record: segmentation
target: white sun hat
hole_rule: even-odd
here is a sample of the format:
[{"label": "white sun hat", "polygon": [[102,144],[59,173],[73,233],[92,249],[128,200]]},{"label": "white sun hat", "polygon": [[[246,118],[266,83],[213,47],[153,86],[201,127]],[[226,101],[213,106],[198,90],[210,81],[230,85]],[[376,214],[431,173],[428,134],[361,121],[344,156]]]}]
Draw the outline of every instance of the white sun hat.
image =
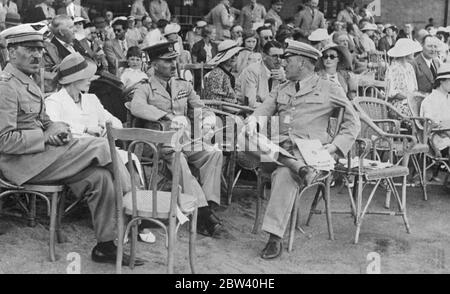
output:
[{"label": "white sun hat", "polygon": [[329,35],[327,30],[322,28],[320,28],[315,30],[308,36],[308,40],[315,42],[318,42],[326,40],[330,38],[330,35]]},{"label": "white sun hat", "polygon": [[245,48],[238,46],[237,42],[233,40],[226,40],[221,42],[218,46],[218,51],[217,55],[208,62],[208,64],[215,65],[217,65],[228,60]]},{"label": "white sun hat", "polygon": [[422,46],[417,42],[407,38],[400,38],[396,43],[394,47],[392,48],[387,52],[388,56],[393,57],[403,57],[422,51]]}]

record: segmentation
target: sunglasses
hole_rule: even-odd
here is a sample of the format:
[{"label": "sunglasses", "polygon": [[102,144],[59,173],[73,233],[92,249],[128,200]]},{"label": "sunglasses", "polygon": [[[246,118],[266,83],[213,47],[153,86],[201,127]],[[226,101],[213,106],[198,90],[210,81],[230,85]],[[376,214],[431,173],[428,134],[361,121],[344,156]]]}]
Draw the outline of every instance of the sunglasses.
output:
[{"label": "sunglasses", "polygon": [[331,55],[325,54],[324,56],[323,54],[323,59],[325,60],[329,58],[329,59],[333,60],[338,58],[339,57],[335,55]]},{"label": "sunglasses", "polygon": [[116,29],[112,30],[115,32],[119,32],[119,33],[123,31],[122,29]]},{"label": "sunglasses", "polygon": [[273,37],[271,36],[266,36],[262,38],[265,40],[273,40]]}]

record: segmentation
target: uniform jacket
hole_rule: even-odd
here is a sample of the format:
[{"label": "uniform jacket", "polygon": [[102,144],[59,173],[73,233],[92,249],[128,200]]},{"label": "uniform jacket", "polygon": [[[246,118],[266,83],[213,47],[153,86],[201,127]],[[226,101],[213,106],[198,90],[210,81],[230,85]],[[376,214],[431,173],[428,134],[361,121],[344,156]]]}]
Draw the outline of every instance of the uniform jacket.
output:
[{"label": "uniform jacket", "polygon": [[300,31],[306,36],[310,36],[311,32],[319,28],[325,28],[325,19],[323,13],[316,9],[315,8],[314,16],[312,15],[311,10],[312,9],[306,8],[305,9],[299,12],[295,17],[295,23],[294,23],[296,27],[299,27]]},{"label": "uniform jacket", "polygon": [[[431,92],[433,88],[434,80],[431,70],[427,65],[427,64],[422,54],[419,54],[411,64],[412,64],[416,75],[418,85],[418,89],[420,92],[431,93]],[[434,59],[433,61],[436,67],[436,71],[440,66],[440,63],[438,59]]]},{"label": "uniform jacket", "polygon": [[229,30],[233,24],[231,20],[231,16],[229,10],[224,4],[220,3],[211,10],[205,18],[205,20],[209,23],[214,25],[216,29],[216,40],[223,40],[224,32],[225,31],[229,31]]},{"label": "uniform jacket", "polygon": [[[178,78],[173,78],[170,80],[171,90],[171,96],[166,90],[159,81],[155,77],[151,77],[148,81],[140,84],[136,87],[131,103],[131,112],[134,116],[144,120],[153,122],[158,121],[164,125],[164,130],[169,129],[171,121],[165,118],[167,114],[186,116],[192,117],[193,109],[198,108],[204,109],[205,105],[200,99],[189,82]],[[209,110],[203,115],[214,115]]]},{"label": "uniform jacket", "polygon": [[17,69],[12,64],[8,64],[0,75],[0,172],[9,180],[16,184],[21,185],[36,176],[52,164],[70,150],[78,141],[72,140],[69,144],[59,147],[52,146],[45,144],[44,135],[44,131],[52,125],[52,122],[46,114],[41,91],[32,79]]},{"label": "uniform jacket", "polygon": [[[340,86],[314,75],[310,78],[300,82],[300,90],[296,93],[295,86],[295,82],[289,81],[279,85],[263,103],[254,112],[253,116],[271,116],[275,114],[279,116],[279,142],[282,143],[296,136],[303,139],[319,139],[322,144],[331,143],[337,146],[341,156],[345,156],[351,148],[360,131],[360,122],[357,114]],[[337,108],[344,108],[345,110],[343,121],[339,132],[335,137],[332,142],[327,130],[329,123],[329,119],[333,113]]]}]

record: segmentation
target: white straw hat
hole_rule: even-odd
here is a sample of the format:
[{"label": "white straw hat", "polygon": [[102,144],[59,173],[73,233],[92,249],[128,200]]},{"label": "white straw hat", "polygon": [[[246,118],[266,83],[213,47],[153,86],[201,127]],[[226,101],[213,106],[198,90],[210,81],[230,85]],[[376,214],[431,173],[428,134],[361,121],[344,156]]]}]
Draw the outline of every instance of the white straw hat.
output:
[{"label": "white straw hat", "polygon": [[400,38],[396,43],[394,47],[392,48],[387,52],[388,56],[393,57],[403,57],[422,51],[422,46],[417,42],[407,38]]},{"label": "white straw hat", "polygon": [[329,35],[327,30],[325,29],[320,28],[315,30],[309,35],[311,36],[308,36],[308,40],[313,41],[322,41],[326,40],[330,38],[330,35]]},{"label": "white straw hat", "polygon": [[239,47],[237,42],[233,40],[226,40],[221,42],[218,46],[218,51],[217,55],[208,62],[208,64],[215,65],[219,64],[228,60],[238,53],[244,49],[243,47]]},{"label": "white straw hat", "polygon": [[378,30],[378,29],[377,25],[370,23],[365,23],[364,27],[360,29],[362,30],[361,31],[373,30],[374,31]]},{"label": "white straw hat", "polygon": [[85,59],[81,54],[77,53],[72,53],[63,59],[60,64],[58,68],[58,82],[63,85],[69,84],[79,80],[88,79],[93,80],[99,78],[95,74],[97,70],[97,66],[93,62],[87,61]]}]

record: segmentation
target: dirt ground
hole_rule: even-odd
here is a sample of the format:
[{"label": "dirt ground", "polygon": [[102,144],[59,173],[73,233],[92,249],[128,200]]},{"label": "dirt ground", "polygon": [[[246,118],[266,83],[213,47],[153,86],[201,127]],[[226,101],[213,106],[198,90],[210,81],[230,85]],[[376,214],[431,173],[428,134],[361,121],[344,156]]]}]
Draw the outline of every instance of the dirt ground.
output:
[{"label": "dirt ground", "polygon": [[[325,215],[315,215],[309,228],[304,226],[307,235],[296,232],[293,252],[289,253],[285,249],[280,259],[269,261],[262,260],[259,255],[267,239],[267,234],[263,232],[257,235],[251,233],[255,212],[255,191],[251,189],[236,191],[231,206],[222,209],[218,213],[234,238],[226,240],[219,240],[198,236],[196,265],[198,273],[207,274],[272,274],[341,273],[356,274],[365,273],[369,263],[366,258],[370,252],[377,252],[380,256],[381,273],[409,273],[413,274],[428,273],[450,273],[450,194],[441,186],[429,186],[429,200],[424,202],[420,188],[408,188],[408,215],[411,227],[411,234],[406,233],[401,217],[370,215],[366,217],[362,227],[359,244],[353,244],[355,228],[350,215],[332,215],[336,240],[331,242],[328,237]],[[68,243],[57,245],[58,260],[53,263],[48,260],[48,231],[45,225],[39,224],[34,228],[27,227],[26,222],[7,217],[0,218],[0,273],[11,274],[39,274],[43,273],[56,274],[65,274],[70,262],[66,260],[69,253],[76,252],[81,256],[81,273],[90,274],[112,274],[115,270],[114,265],[96,264],[90,260],[90,254],[95,242],[88,211],[81,207],[81,217],[66,219],[63,224],[63,231],[69,239]],[[138,243],[138,256],[149,261],[145,265],[131,270],[125,266],[122,272],[131,274],[165,273],[166,252],[162,230],[154,229],[158,241],[151,245]],[[186,226],[181,231],[176,250],[175,273],[190,273],[187,255],[188,247]],[[348,195],[332,189],[332,208],[338,210],[349,210]],[[313,197],[311,192],[302,201],[302,221],[305,222]],[[377,194],[371,209],[383,209],[384,193],[381,189]],[[287,249],[287,235],[283,246]]]}]

